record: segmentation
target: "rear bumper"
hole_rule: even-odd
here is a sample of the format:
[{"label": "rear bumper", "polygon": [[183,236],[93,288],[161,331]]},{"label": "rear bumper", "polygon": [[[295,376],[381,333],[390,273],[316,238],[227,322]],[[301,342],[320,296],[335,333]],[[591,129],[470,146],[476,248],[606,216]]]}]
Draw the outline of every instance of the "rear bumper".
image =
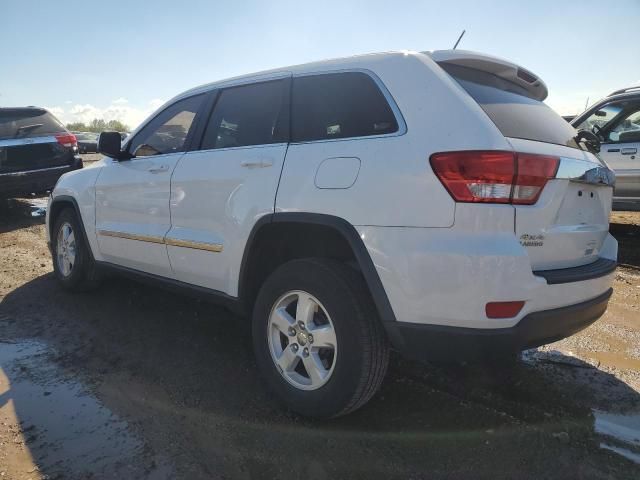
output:
[{"label": "rear bumper", "polygon": [[408,323],[404,322],[386,322],[385,326],[390,339],[395,348],[408,357],[420,360],[451,361],[490,358],[500,354],[518,352],[565,338],[585,328],[602,316],[606,309],[613,290],[610,288],[604,293],[592,299],[570,306],[530,313],[521,319],[516,325],[506,328],[484,329]]},{"label": "rear bumper", "polygon": [[41,192],[53,189],[60,176],[67,172],[79,169],[84,166],[80,157],[75,157],[73,164],[40,169],[17,172],[0,173],[0,195],[5,197],[22,195]]},{"label": "rear bumper", "polygon": [[[357,227],[374,264],[397,321],[415,324],[494,330],[513,327],[529,314],[575,305],[600,296],[612,287],[615,276],[613,269],[617,255],[617,241],[608,233],[597,253],[600,260],[583,266],[558,270],[533,272],[528,252],[513,234],[513,213],[505,210],[510,216],[510,223],[505,219],[505,231],[509,226],[511,231],[502,233],[489,222],[479,222],[473,229],[459,227],[435,228]],[[487,302],[526,301],[522,309],[514,318],[489,318],[485,312]]]}]

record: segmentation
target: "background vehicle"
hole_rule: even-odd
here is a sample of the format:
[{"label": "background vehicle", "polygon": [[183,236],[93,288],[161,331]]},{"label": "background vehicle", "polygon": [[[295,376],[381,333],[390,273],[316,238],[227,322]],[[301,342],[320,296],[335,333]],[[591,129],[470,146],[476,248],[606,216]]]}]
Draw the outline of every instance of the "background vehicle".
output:
[{"label": "background vehicle", "polygon": [[613,175],[593,154],[578,147],[573,128],[542,102],[548,93],[545,84],[533,74],[510,62],[481,54],[457,50],[420,53],[384,53],[320,62],[246,76],[195,88],[172,99],[122,143],[118,132],[102,132],[98,148],[106,157],[94,168],[65,176],[53,193],[47,221],[56,276],[67,289],[86,289],[98,280],[101,269],[115,270],[210,296],[252,317],[254,349],[259,368],[271,388],[293,411],[323,417],[345,414],[363,405],[377,390],[385,374],[390,346],[414,358],[500,357],[571,335],[599,318],[607,307],[616,264],[617,243],[608,233]]},{"label": "background vehicle", "polygon": [[36,107],[25,107],[23,108],[0,108],[0,196],[13,196],[46,191],[52,189],[60,176],[66,172],[82,168],[82,161],[78,154],[76,137],[72,134],[47,110]]},{"label": "background vehicle", "polygon": [[97,152],[97,143],[99,134],[90,132],[74,132],[77,139],[78,145],[78,149],[80,153],[92,153]]},{"label": "background vehicle", "polygon": [[614,208],[622,210],[640,210],[640,85],[615,91],[575,118],[571,123],[578,130],[589,130],[598,136],[601,141],[600,157],[616,172],[616,182],[613,201]]}]

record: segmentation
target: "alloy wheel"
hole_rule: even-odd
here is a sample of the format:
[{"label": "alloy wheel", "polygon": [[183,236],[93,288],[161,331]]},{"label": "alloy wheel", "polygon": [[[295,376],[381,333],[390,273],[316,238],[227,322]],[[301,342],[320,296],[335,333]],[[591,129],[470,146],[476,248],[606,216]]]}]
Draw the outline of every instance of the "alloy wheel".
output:
[{"label": "alloy wheel", "polygon": [[268,320],[268,340],[270,353],[276,367],[285,380],[294,387],[303,390],[314,390],[323,386],[330,378],[335,367],[338,350],[336,335],[332,320],[318,299],[305,291],[290,291],[281,296],[275,303]]}]

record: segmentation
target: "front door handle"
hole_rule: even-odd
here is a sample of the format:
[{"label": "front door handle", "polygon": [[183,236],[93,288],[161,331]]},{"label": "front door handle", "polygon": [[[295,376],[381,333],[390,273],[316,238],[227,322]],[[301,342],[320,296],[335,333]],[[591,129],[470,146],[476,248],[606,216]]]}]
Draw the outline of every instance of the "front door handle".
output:
[{"label": "front door handle", "polygon": [[637,152],[637,148],[633,147],[629,148],[622,148],[621,150],[621,154],[624,155],[635,155]]},{"label": "front door handle", "polygon": [[160,173],[165,172],[169,170],[169,166],[167,165],[161,165],[157,166],[154,166],[147,169],[148,172],[151,173]]},{"label": "front door handle", "polygon": [[260,159],[262,160],[254,161],[242,161],[240,164],[241,167],[250,168],[248,169],[257,168],[263,168],[270,167],[274,164],[271,160],[267,159]]}]

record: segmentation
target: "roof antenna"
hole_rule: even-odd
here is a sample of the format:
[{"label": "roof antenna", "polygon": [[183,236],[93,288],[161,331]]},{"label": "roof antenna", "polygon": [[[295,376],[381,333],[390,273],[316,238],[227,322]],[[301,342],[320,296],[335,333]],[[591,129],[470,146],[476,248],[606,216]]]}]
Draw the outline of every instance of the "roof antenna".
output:
[{"label": "roof antenna", "polygon": [[466,31],[467,30],[463,30],[459,37],[458,38],[454,46],[453,45],[453,50],[455,50],[460,42]]}]

